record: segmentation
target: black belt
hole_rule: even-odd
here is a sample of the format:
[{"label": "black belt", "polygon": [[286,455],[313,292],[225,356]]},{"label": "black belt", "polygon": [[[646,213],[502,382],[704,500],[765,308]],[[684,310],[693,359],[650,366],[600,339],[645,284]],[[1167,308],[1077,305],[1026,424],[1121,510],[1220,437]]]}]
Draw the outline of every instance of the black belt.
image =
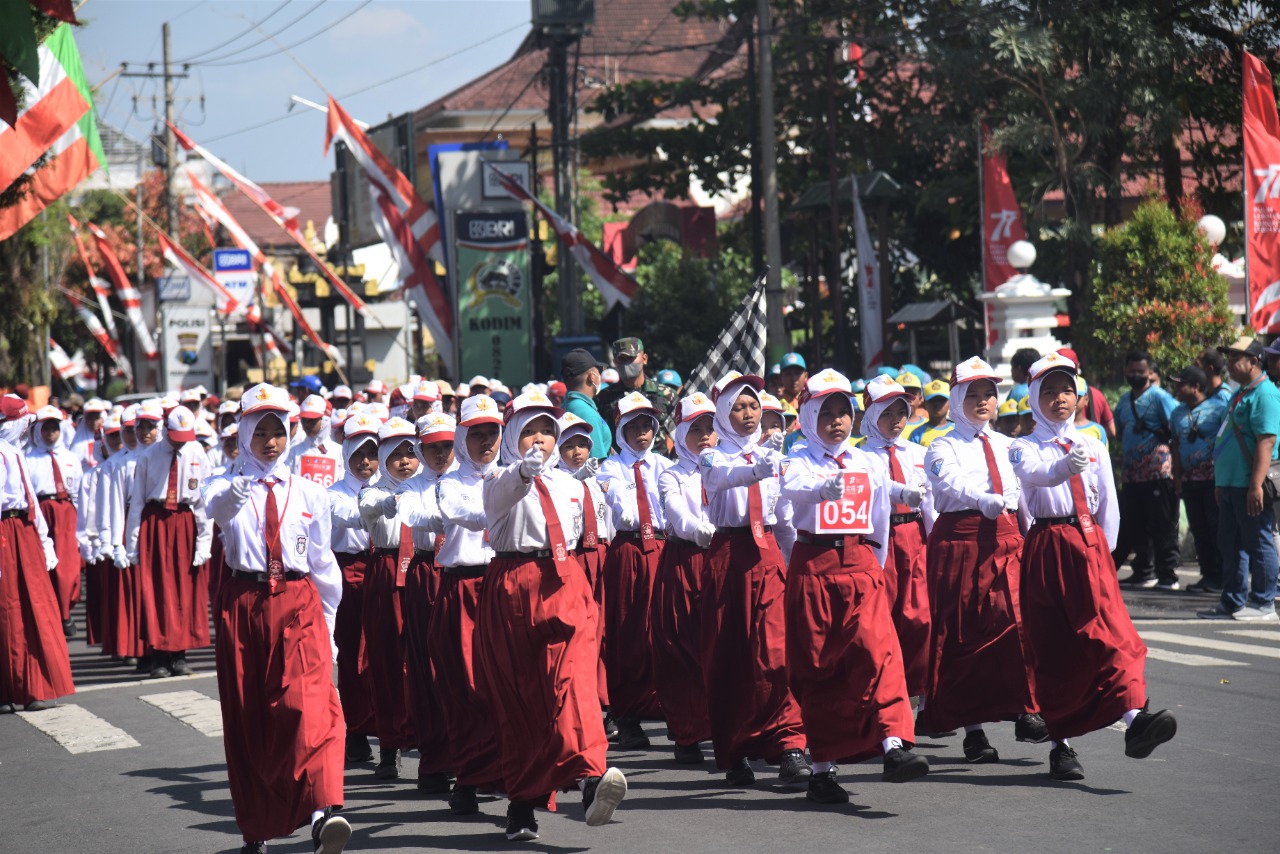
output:
[{"label": "black belt", "polygon": [[414,552],[415,556],[422,557],[429,561],[434,561],[435,551],[415,548]]},{"label": "black belt", "polygon": [[[624,539],[635,540],[642,540],[643,537],[639,531],[615,531],[615,537]],[[657,540],[667,540],[667,535],[662,532],[654,531],[653,538]]]},{"label": "black belt", "polygon": [[461,565],[463,566],[441,567],[442,572],[450,575],[454,575],[465,578],[473,578],[482,577],[487,569],[487,565]]},{"label": "black belt", "polygon": [[1080,523],[1081,517],[1077,515],[1053,517],[1038,517],[1034,520],[1033,527],[1038,526],[1065,525],[1075,525]]},{"label": "black belt", "polygon": [[[752,534],[752,530],[751,526],[719,526],[716,531],[728,534]],[[772,525],[764,525],[762,530],[766,533],[770,533],[774,530]]]},{"label": "black belt", "polygon": [[48,501],[71,501],[69,496],[60,498],[54,494],[48,494],[46,495],[37,495],[37,500],[41,502]]},{"label": "black belt", "polygon": [[0,519],[26,518],[28,514],[28,509],[8,509],[0,513]]},{"label": "black belt", "polygon": [[[167,502],[162,499],[148,499],[145,504],[157,506],[163,509]],[[178,501],[176,510],[191,510],[192,505],[187,503],[179,502]]]},{"label": "black belt", "polygon": [[896,526],[913,522],[920,520],[923,517],[920,511],[900,514],[892,514],[890,517],[891,526]]},{"label": "black belt", "polygon": [[670,542],[695,548],[701,549],[704,548],[694,541],[675,536],[671,536],[668,538]]},{"label": "black belt", "polygon": [[[270,579],[269,573],[265,572],[257,572],[247,571],[231,568],[230,573],[231,577],[259,583],[269,583]],[[284,580],[300,580],[304,578],[306,574],[298,571],[286,570],[283,575]]]},{"label": "black belt", "polygon": [[803,531],[798,531],[796,538],[797,542],[831,548],[843,548],[848,537],[852,537],[857,544],[866,544],[878,549],[882,544],[870,539],[865,535],[818,535]]},{"label": "black belt", "polygon": [[494,555],[498,558],[513,559],[540,559],[552,557],[552,552],[548,549],[541,549],[527,552],[521,551],[496,551]]}]

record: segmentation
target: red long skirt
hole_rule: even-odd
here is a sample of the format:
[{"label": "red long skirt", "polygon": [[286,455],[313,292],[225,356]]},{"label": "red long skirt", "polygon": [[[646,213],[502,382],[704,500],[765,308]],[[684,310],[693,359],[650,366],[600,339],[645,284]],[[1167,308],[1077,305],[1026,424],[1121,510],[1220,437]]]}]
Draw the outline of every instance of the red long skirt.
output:
[{"label": "red long skirt", "polygon": [[655,580],[651,608],[651,627],[650,632],[655,689],[666,719],[670,736],[677,744],[688,745],[710,739],[711,735],[707,706],[706,687],[701,660],[701,618],[703,577],[707,551],[686,540],[669,539],[662,553]]},{"label": "red long skirt", "polygon": [[476,668],[476,623],[484,580],[482,576],[466,577],[450,570],[439,570],[440,586],[427,633],[426,644],[434,670],[436,687],[447,737],[449,763],[455,772],[458,784],[465,786],[500,786],[502,779],[494,721],[487,699],[478,688]]},{"label": "red long skirt", "polygon": [[610,545],[602,570],[604,587],[604,635],[608,640],[603,654],[611,712],[615,718],[661,719],[663,715],[655,692],[650,635],[650,610],[654,581],[664,541],[656,541],[651,552],[644,552],[636,539],[618,536]]},{"label": "red long skirt", "polygon": [[603,578],[603,567],[609,544],[599,542],[595,549],[587,550],[576,550],[575,553],[583,567],[592,590],[598,613],[598,640],[600,652],[597,668],[597,683],[599,700],[602,708],[609,706],[608,682],[605,664],[606,651],[604,617],[605,589]]},{"label": "red long skirt", "polygon": [[220,528],[215,524],[213,529],[207,575],[208,595],[216,614],[220,606],[218,598],[222,582],[226,578],[229,571],[225,557],[225,549]]},{"label": "red long skirt", "polygon": [[398,555],[396,549],[377,549],[374,553],[365,576],[362,615],[362,628],[364,635],[364,651],[360,663],[361,671],[368,673],[374,689],[372,698],[375,720],[375,730],[382,749],[413,750],[418,744],[409,703],[409,691],[405,649],[402,589],[394,586],[398,569]]},{"label": "red long skirt", "polygon": [[343,575],[343,594],[335,616],[334,639],[338,649],[338,687],[346,726],[349,732],[372,735],[376,730],[372,698],[374,689],[370,672],[361,670],[360,662],[364,646],[362,619],[365,574],[370,560],[370,552],[355,554],[334,552]]},{"label": "red long skirt", "polygon": [[410,566],[402,601],[409,699],[419,757],[418,776],[449,771],[449,744],[445,721],[431,659],[428,653],[427,638],[432,613],[439,595],[441,574],[424,554],[415,554]]},{"label": "red long skirt", "polygon": [[571,788],[583,777],[604,774],[607,745],[595,684],[597,662],[597,612],[588,583],[576,561],[561,569],[551,558],[495,558],[490,564],[481,593],[476,636],[477,663],[495,720],[502,774],[508,796],[513,800],[534,800],[561,789]]},{"label": "red long skirt", "polygon": [[138,568],[142,636],[149,646],[160,651],[181,651],[210,646],[207,564],[197,568],[192,566],[195,549],[195,526],[193,513],[188,509],[169,510],[149,501],[143,509],[139,531],[139,561]]},{"label": "red long skirt", "polygon": [[1035,688],[1023,655],[1019,598],[1020,554],[1023,543],[1016,516],[1007,513],[992,521],[975,513],[941,513],[928,539],[927,554],[932,634],[923,708],[915,726],[927,732],[1008,719],[1035,711]]},{"label": "red long skirt", "polygon": [[81,599],[81,562],[77,529],[77,515],[75,505],[68,499],[63,500],[45,499],[39,501],[39,507],[45,518],[58,560],[57,567],[50,575],[54,585],[62,621],[70,620],[71,606]]},{"label": "red long skirt", "polygon": [[909,696],[919,696],[923,694],[928,666],[931,629],[924,526],[922,520],[892,526],[887,560],[884,569],[885,591],[891,606],[892,618],[902,652],[902,658]]},{"label": "red long skirt", "polygon": [[139,657],[146,654],[145,644],[141,637],[139,584],[137,579],[138,569],[134,564],[118,570],[112,563],[108,570],[108,582],[112,604],[113,617],[109,623],[110,639],[104,642],[104,648],[110,643],[112,654],[124,657]]},{"label": "red long skirt", "polygon": [[60,611],[37,530],[24,518],[0,519],[0,703],[26,704],[42,700],[51,700],[74,693],[68,650],[60,618]]},{"label": "red long skirt", "polygon": [[766,550],[760,550],[749,532],[719,532],[713,537],[708,553],[701,606],[701,647],[712,741],[718,768],[728,769],[740,758],[762,758],[773,762],[787,749],[804,749],[805,741],[799,708],[787,685],[785,640],[785,608],[786,566],[770,532]]},{"label": "red long skirt", "polygon": [[1055,739],[1076,737],[1112,724],[1130,710],[1143,707],[1147,698],[1144,670],[1147,651],[1131,620],[1120,591],[1112,556],[1104,547],[1089,548],[1077,525],[1033,526],[1027,537],[1022,559],[1021,604],[1027,641],[1027,657],[1034,671],[1041,714]]},{"label": "red long skirt", "polygon": [[106,648],[106,637],[111,618],[111,608],[109,584],[109,573],[112,567],[110,559],[84,564],[84,592],[86,620],[86,643],[90,645],[103,645],[102,653],[107,655],[116,654]]},{"label": "red long skirt", "polygon": [[898,639],[895,633],[883,573],[871,547],[862,543],[846,550],[797,542],[792,554],[786,590],[786,628],[787,672],[791,690],[799,704],[809,749],[814,761],[853,762],[882,754],[882,740],[895,735],[909,746],[914,740],[914,726]]},{"label": "red long skirt", "polygon": [[344,727],[340,703],[332,682],[331,653],[320,597],[308,579],[286,581],[281,592],[272,596],[266,584],[229,577],[223,583],[216,646],[216,671],[223,722],[229,786],[238,825],[245,840],[260,841],[286,836],[309,823],[313,811],[343,803]]}]

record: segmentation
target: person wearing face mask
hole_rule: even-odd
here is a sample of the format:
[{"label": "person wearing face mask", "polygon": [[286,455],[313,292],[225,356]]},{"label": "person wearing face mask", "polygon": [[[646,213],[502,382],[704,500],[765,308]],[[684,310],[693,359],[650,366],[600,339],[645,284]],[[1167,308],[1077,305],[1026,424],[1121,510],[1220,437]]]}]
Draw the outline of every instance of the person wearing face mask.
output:
[{"label": "person wearing face mask", "polygon": [[716,767],[726,772],[726,782],[738,788],[755,784],[751,758],[779,763],[779,780],[786,785],[807,784],[812,772],[805,756],[805,739],[799,708],[787,685],[784,592],[787,580],[786,564],[773,533],[782,462],[780,441],[768,448],[759,447],[762,379],[732,371],[715,383],[712,396],[716,410],[714,422],[719,443],[699,456],[699,469],[707,496],[708,518],[718,528],[709,545],[702,601],[702,654]]},{"label": "person wearing face mask", "polygon": [[599,617],[588,581],[572,552],[583,529],[580,482],[557,468],[558,413],[547,397],[536,389],[515,397],[508,408],[501,442],[503,466],[482,481],[482,504],[494,557],[485,576],[477,619],[476,647],[477,669],[483,672],[499,738],[499,754],[508,802],[506,837],[513,842],[539,838],[534,809],[548,806],[556,791],[582,786],[586,824],[593,827],[606,825],[627,792],[626,777],[606,764],[607,741],[599,708],[596,682],[598,647],[596,623]]},{"label": "person wearing face mask", "polygon": [[457,778],[448,804],[453,815],[472,815],[479,812],[477,793],[479,786],[501,789],[502,777],[494,720],[482,687],[484,674],[479,671],[472,653],[476,641],[478,612],[485,571],[494,554],[485,535],[487,524],[482,498],[482,487],[485,477],[497,471],[502,419],[497,404],[486,395],[471,395],[462,402],[459,421],[453,439],[456,467],[441,477],[435,488],[442,526],[435,554],[441,580],[425,637],[439,698],[443,727],[449,748],[449,762]]},{"label": "person wearing face mask", "polygon": [[1174,487],[1170,419],[1178,403],[1167,390],[1152,384],[1153,361],[1146,351],[1135,350],[1127,354],[1124,365],[1125,378],[1130,388],[1121,397],[1114,411],[1122,450],[1120,505],[1120,528],[1113,555],[1114,564],[1119,568],[1132,554],[1131,575],[1122,582],[1135,587],[1177,591],[1180,587],[1176,571],[1179,563],[1177,538],[1178,518],[1178,497]]},{"label": "person wearing face mask", "polygon": [[[80,600],[81,565],[82,557],[77,532],[77,511],[81,501],[82,470],[78,457],[62,444],[62,414],[56,407],[46,406],[36,412],[29,432],[26,459],[27,472],[58,556],[58,567],[51,575],[60,609],[62,623],[67,637],[75,636],[75,624],[71,617],[71,606]],[[97,538],[81,537],[90,544],[91,553],[86,558],[96,558]],[[86,523],[80,522],[82,532]]]},{"label": "person wearing face mask", "polygon": [[567,352],[562,360],[561,371],[567,390],[562,405],[564,410],[592,425],[590,456],[602,462],[609,455],[613,437],[609,423],[602,415],[594,400],[599,393],[602,384],[601,373],[605,366],[585,349],[577,349]]},{"label": "person wearing face mask", "polygon": [[911,753],[914,731],[901,651],[895,633],[882,570],[890,537],[891,483],[883,466],[867,452],[847,446],[853,423],[852,388],[847,378],[829,368],[810,378],[800,396],[799,416],[809,443],[793,457],[782,479],[781,493],[793,503],[798,532],[785,590],[786,661],[789,685],[800,706],[806,737],[814,762],[806,798],[824,804],[848,803],[848,793],[837,783],[835,762],[855,762],[883,755],[883,781],[904,783],[928,773],[928,761]]},{"label": "person wearing face mask", "polygon": [[393,417],[378,428],[378,475],[361,490],[359,500],[360,513],[373,546],[373,556],[365,576],[362,620],[365,644],[360,667],[370,672],[374,689],[373,704],[381,757],[374,776],[378,779],[397,779],[401,770],[401,751],[414,749],[418,742],[406,687],[403,594],[415,555],[411,529],[399,516],[399,502],[408,488],[407,481],[419,470],[420,460],[415,427],[405,419]]},{"label": "person wearing face mask", "polygon": [[962,747],[966,761],[973,764],[998,762],[1000,754],[989,743],[983,727],[984,722],[1015,719],[1015,739],[1036,744],[1049,738],[1044,722],[1036,713],[1034,676],[1025,661],[1019,605],[1020,556],[1023,540],[1019,525],[1019,485],[1007,456],[1011,440],[989,428],[997,413],[996,371],[977,356],[955,366],[951,380],[950,411],[956,429],[932,443],[925,456],[925,469],[938,515],[927,540],[926,554],[931,622],[930,657],[917,728],[924,732],[946,732],[963,725],[966,733]]},{"label": "person wearing face mask", "polygon": [[[615,364],[618,374],[618,382],[611,384],[598,395],[596,402],[600,411],[612,426],[616,426],[618,415],[616,409],[616,403],[631,392],[641,392],[660,413],[669,413],[675,402],[677,391],[668,386],[659,383],[647,373],[648,356],[641,338],[630,337],[613,341]],[[660,428],[654,447],[663,451],[669,447],[668,438]],[[620,445],[620,441],[615,438],[615,443]]]},{"label": "person wearing face mask", "polygon": [[1222,588],[1221,557],[1219,547],[1219,511],[1214,482],[1215,473],[1214,444],[1226,418],[1228,405],[1211,393],[1209,381],[1203,370],[1191,364],[1170,380],[1173,393],[1180,403],[1171,416],[1173,461],[1176,488],[1182,500],[1194,541],[1201,579],[1186,588],[1191,593],[1219,593]]},{"label": "person wearing face mask", "polygon": [[345,755],[349,762],[369,762],[374,758],[367,737],[377,731],[371,696],[374,691],[371,674],[360,666],[360,651],[364,644],[362,618],[365,578],[370,562],[370,539],[359,510],[359,493],[378,472],[378,432],[382,420],[360,412],[346,421],[341,451],[344,463],[344,477],[328,489],[332,531],[331,546],[342,575],[342,596],[335,615],[334,638],[337,649],[338,684],[346,728]]},{"label": "person wearing face mask", "polygon": [[291,835],[297,828],[310,825],[314,850],[327,854],[341,852],[352,832],[347,820],[334,812],[343,804],[343,720],[340,702],[332,680],[334,618],[341,595],[341,572],[331,550],[330,498],[320,485],[290,473],[288,466],[288,392],[261,383],[244,391],[239,437],[241,472],[209,479],[205,487],[209,513],[224,533],[228,571],[219,601],[216,655],[219,700],[222,710],[228,779],[237,824],[245,841],[241,854],[264,854],[267,840]]},{"label": "person wearing face mask", "polygon": [[39,506],[19,444],[23,443],[32,418],[23,399],[11,394],[0,397],[0,713],[12,713],[20,703],[29,713],[53,708],[58,697],[74,693],[67,643],[60,621],[59,607],[52,583],[40,573],[55,572],[59,559]]},{"label": "person wearing face mask", "polygon": [[1073,424],[1077,401],[1075,363],[1055,352],[1035,362],[1030,369],[1029,400],[1037,426],[1031,435],[1013,441],[1008,457],[1022,486],[1022,505],[1035,521],[1027,535],[1021,565],[1020,601],[1027,656],[1034,672],[1038,698],[1053,745],[1050,755],[1050,776],[1056,780],[1082,780],[1083,768],[1067,740],[1124,720],[1126,756],[1143,759],[1176,734],[1177,722],[1169,711],[1146,712],[1148,697],[1144,671],[1147,650],[1132,623],[1122,597],[1110,551],[1120,523],[1110,459],[1100,441],[1078,433]]}]

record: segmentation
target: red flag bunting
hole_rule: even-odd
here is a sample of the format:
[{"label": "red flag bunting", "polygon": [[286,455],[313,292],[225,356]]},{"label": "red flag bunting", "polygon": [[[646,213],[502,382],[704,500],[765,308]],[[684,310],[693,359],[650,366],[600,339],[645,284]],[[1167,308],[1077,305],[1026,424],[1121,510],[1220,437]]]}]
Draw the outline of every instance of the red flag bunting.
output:
[{"label": "red flag bunting", "polygon": [[1272,334],[1280,332],[1280,126],[1271,75],[1265,64],[1255,56],[1245,53],[1243,75],[1243,125],[1245,193],[1247,291],[1251,307],[1250,320],[1255,330]]}]

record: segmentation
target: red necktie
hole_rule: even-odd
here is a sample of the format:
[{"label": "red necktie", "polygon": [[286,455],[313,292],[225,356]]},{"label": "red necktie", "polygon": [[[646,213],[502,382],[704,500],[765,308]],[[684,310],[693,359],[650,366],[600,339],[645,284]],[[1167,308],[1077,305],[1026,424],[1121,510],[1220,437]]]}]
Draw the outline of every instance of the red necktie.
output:
[{"label": "red necktie", "polygon": [[411,562],[414,550],[412,539],[412,530],[407,524],[401,523],[400,528],[400,535],[397,554],[397,570],[395,587],[401,588],[405,586],[409,567]]},{"label": "red necktie", "polygon": [[[279,512],[273,487],[275,482],[272,478],[258,481],[267,486],[267,495],[264,514],[264,532],[267,560],[267,572],[269,579],[269,587],[271,596],[283,592],[284,569]],[[174,476],[171,469],[171,485]]]},{"label": "red necktie", "polygon": [[986,459],[993,494],[1003,495],[1003,485],[1001,476],[998,468],[996,459],[988,437],[985,432],[978,433],[978,437],[981,441]]},{"label": "red necktie", "polygon": [[[763,550],[769,546],[765,536],[762,492],[759,480],[748,485],[748,515],[751,532],[757,547]],[[749,463],[753,462],[752,454],[747,453],[742,456]]]},{"label": "red necktie", "polygon": [[[1082,533],[1087,545],[1092,548],[1096,545],[1096,528],[1085,495],[1082,475],[1077,473],[1071,475],[1069,480],[1074,510],[1080,525]],[[1069,453],[1073,442],[1061,440],[1057,440],[1057,444],[1063,449],[1065,453]]]},{"label": "red necktie", "polygon": [[50,457],[56,497],[61,500],[67,499],[68,495],[59,465],[55,455],[51,452]]},{"label": "red necktie", "polygon": [[38,506],[36,498],[31,488],[29,480],[25,471],[21,455],[19,454],[16,458],[18,463],[19,471],[22,478],[24,489],[27,499],[27,521],[33,525],[36,525],[36,515]]},{"label": "red necktie", "polygon": [[581,545],[582,549],[595,549],[598,544],[598,527],[594,503],[588,484],[583,481],[583,507],[584,531]]},{"label": "red necktie", "polygon": [[649,500],[642,473],[642,463],[638,461],[633,464],[633,469],[639,514],[641,542],[642,551],[646,553],[653,551],[656,546]]},{"label": "red necktie", "polygon": [[165,510],[176,510],[178,506],[178,466],[179,452],[174,450],[169,470],[165,504]]},{"label": "red necktie", "polygon": [[[896,449],[895,445],[891,444],[886,447],[889,461],[891,480],[896,483],[905,484],[905,478],[899,462],[896,455]],[[906,505],[896,502],[893,506],[893,514],[898,515],[904,514],[912,512],[911,508]]]},{"label": "red necktie", "polygon": [[560,569],[568,560],[567,548],[561,523],[549,491],[540,475],[534,478],[534,485],[539,497],[540,504],[546,521],[548,546],[552,556]]}]

